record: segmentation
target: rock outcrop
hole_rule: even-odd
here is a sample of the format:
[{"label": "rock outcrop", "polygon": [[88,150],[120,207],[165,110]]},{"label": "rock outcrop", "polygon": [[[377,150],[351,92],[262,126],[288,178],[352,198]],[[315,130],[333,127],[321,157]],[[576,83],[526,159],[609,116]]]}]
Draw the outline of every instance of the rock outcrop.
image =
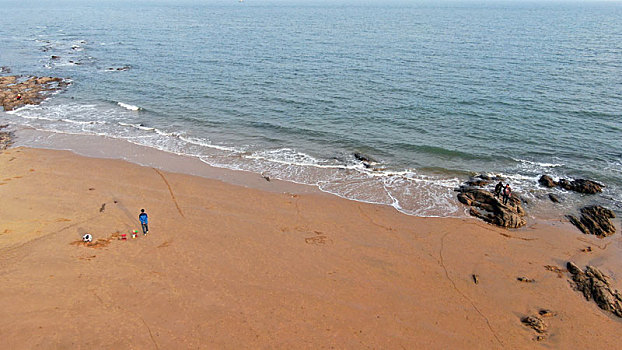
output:
[{"label": "rock outcrop", "polygon": [[[9,147],[13,144],[13,134],[12,132],[0,131],[0,150],[3,150]],[[0,125],[0,129],[4,129],[9,125]]]},{"label": "rock outcrop", "polygon": [[511,228],[523,227],[526,223],[525,216],[525,212],[521,205],[521,201],[513,194],[509,199],[507,204],[503,204],[501,200],[488,191],[483,189],[469,186],[463,186],[456,190],[460,192],[457,196],[459,201],[464,204],[471,207],[469,213],[485,221],[502,227]]},{"label": "rock outcrop", "polygon": [[612,235],[617,231],[610,219],[615,218],[615,215],[613,211],[597,205],[584,207],[580,210],[581,214],[580,218],[570,215],[567,216],[571,223],[581,230],[583,233],[596,235],[600,237],[604,237]]},{"label": "rock outcrop", "polygon": [[0,103],[6,112],[27,104],[38,104],[45,99],[46,93],[59,90],[68,86],[67,82],[60,78],[50,77],[34,77],[26,78],[19,76],[5,76],[0,78]]},{"label": "rock outcrop", "polygon": [[587,266],[585,272],[573,263],[568,261],[567,268],[572,276],[575,290],[582,292],[587,301],[592,300],[602,309],[610,312],[622,318],[622,296],[618,291],[613,289],[609,278],[596,268],[592,266]]},{"label": "rock outcrop", "polygon": [[548,328],[546,324],[542,319],[536,316],[528,316],[521,319],[522,323],[536,331],[538,333],[546,333],[546,332]]},{"label": "rock outcrop", "polygon": [[546,175],[542,175],[540,179],[539,178],[539,183],[545,187],[552,188],[557,186],[557,184],[550,176]]},{"label": "rock outcrop", "polygon": [[591,180],[583,179],[577,179],[573,180],[561,179],[556,183],[550,176],[546,175],[542,175],[539,180],[539,183],[543,186],[548,188],[552,188],[558,186],[564,189],[569,191],[573,191],[586,194],[593,194],[602,192],[604,185]]}]

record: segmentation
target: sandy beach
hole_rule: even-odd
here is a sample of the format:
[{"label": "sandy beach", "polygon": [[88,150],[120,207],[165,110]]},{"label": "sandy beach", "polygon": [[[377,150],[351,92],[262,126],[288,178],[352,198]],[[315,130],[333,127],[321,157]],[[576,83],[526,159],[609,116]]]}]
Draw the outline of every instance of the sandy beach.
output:
[{"label": "sandy beach", "polygon": [[[531,221],[525,229],[513,230],[501,229],[470,218],[417,218],[400,213],[390,207],[360,203],[324,194],[279,190],[279,183],[263,181],[264,186],[278,186],[268,191],[146,167],[119,160],[81,157],[70,152],[17,147],[0,153],[0,335],[3,349],[353,349],[512,349],[555,348],[612,349],[618,346],[622,322],[571,288],[565,262],[596,266],[611,277],[615,286],[619,286],[621,247],[620,234],[604,239],[584,235],[565,221]],[[140,228],[137,216],[143,207],[150,216],[150,234],[123,242],[118,236]],[[538,314],[541,309],[551,310],[551,317],[542,317],[549,330],[541,335],[520,322],[523,317]],[[84,233],[92,234],[97,245],[86,246],[79,241]],[[530,284],[516,280],[521,277],[533,280]]]}]

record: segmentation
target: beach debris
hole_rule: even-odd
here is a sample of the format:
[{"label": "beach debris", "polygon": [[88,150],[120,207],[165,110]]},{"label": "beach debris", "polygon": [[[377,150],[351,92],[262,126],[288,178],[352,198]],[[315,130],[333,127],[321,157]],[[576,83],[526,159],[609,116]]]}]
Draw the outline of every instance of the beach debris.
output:
[{"label": "beach debris", "polygon": [[93,235],[86,233],[88,234],[83,235],[82,238],[83,242],[92,242],[93,237],[91,236]]},{"label": "beach debris", "polygon": [[549,199],[553,202],[555,203],[559,203],[561,201],[559,197],[555,194],[551,193],[549,194],[548,195]]},{"label": "beach debris", "polygon": [[478,284],[479,282],[479,275],[475,274],[472,274],[472,278],[475,284]]},{"label": "beach debris", "polygon": [[270,182],[271,180],[269,176],[262,173],[261,175],[266,181]]},{"label": "beach debris", "polygon": [[127,235],[128,234],[124,233],[120,235],[120,240],[127,240]]},{"label": "beach debris", "polygon": [[522,323],[536,331],[536,332],[541,334],[546,333],[548,327],[544,321],[540,318],[537,316],[527,316],[521,319]]},{"label": "beach debris", "polygon": [[492,193],[484,189],[474,187],[472,186],[464,185],[455,190],[459,192],[457,196],[460,202],[470,207],[469,214],[492,224],[507,228],[518,228],[526,225],[525,212],[521,204],[521,200],[513,193],[506,204],[502,204],[504,203]]},{"label": "beach debris", "polygon": [[104,202],[99,210],[100,213],[105,211],[106,202],[105,204]]},{"label": "beach debris", "polygon": [[586,270],[582,271],[578,266],[571,262],[567,262],[567,268],[572,277],[574,284],[574,289],[583,293],[586,300],[593,300],[602,309],[610,312],[619,317],[622,317],[622,296],[618,291],[613,289],[610,279],[599,270],[592,266],[586,266]]},{"label": "beach debris", "polygon": [[[0,150],[4,150],[10,147],[13,143],[14,135],[12,131],[0,131]],[[0,129],[3,129],[9,126],[5,124],[6,125],[0,125]]]},{"label": "beach debris", "polygon": [[573,225],[574,225],[585,234],[591,234],[601,237],[606,237],[615,233],[616,229],[610,219],[615,218],[615,214],[612,210],[596,205],[588,206],[580,209],[581,214],[580,218],[568,214],[567,217]]},{"label": "beach debris", "polygon": [[535,282],[535,279],[531,279],[526,277],[517,277],[517,279],[518,281],[527,283],[531,283]]},{"label": "beach debris", "polygon": [[27,104],[35,105],[41,103],[50,93],[64,89],[69,85],[69,82],[61,78],[51,77],[42,77],[4,76],[0,78],[0,103],[3,107],[5,111],[10,111]]},{"label": "beach debris", "polygon": [[586,194],[593,194],[602,192],[602,188],[605,187],[604,185],[594,181],[585,179],[578,179],[570,180],[561,178],[557,183],[548,175],[542,175],[538,181],[543,186],[548,188],[552,188],[558,186],[564,189],[569,191],[573,191]]},{"label": "beach debris", "polygon": [[86,241],[84,240],[84,236],[80,239],[69,244],[74,245],[82,246],[90,248],[101,248],[105,247],[109,245],[112,239],[119,237],[119,236],[118,232],[112,234],[107,238],[101,238],[96,240],[98,241],[93,241],[93,237],[89,233],[91,241]]},{"label": "beach debris", "polygon": [[92,191],[96,189],[94,188],[92,188],[92,187],[87,190]]}]

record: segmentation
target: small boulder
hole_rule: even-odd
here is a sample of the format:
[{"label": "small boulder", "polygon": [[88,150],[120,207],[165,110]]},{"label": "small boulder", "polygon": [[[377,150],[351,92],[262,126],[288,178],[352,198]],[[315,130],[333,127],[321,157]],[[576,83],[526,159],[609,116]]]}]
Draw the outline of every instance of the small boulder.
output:
[{"label": "small boulder", "polygon": [[546,333],[548,327],[547,326],[542,319],[536,316],[528,316],[521,319],[522,323],[529,327],[533,329],[537,332],[543,334],[541,333]]},{"label": "small boulder", "polygon": [[604,185],[591,180],[583,179],[570,180],[564,179],[560,179],[558,183],[560,187],[569,191],[573,191],[586,194],[594,194],[602,192]]},{"label": "small boulder", "polygon": [[551,192],[548,196],[550,200],[554,203],[558,203],[560,202],[560,198],[556,195],[552,193]]}]

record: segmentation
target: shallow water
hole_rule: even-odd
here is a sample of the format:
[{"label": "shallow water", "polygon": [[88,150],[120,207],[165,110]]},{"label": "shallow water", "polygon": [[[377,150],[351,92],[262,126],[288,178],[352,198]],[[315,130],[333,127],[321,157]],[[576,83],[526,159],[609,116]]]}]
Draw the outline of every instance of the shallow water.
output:
[{"label": "shallow water", "polygon": [[[247,170],[295,182],[317,185],[320,189],[351,199],[392,205],[405,213],[426,216],[455,216],[464,213],[452,190],[474,172],[501,174],[529,201],[548,209],[546,191],[536,184],[541,173],[559,177],[587,177],[607,184],[604,195],[587,197],[555,190],[564,200],[562,211],[584,203],[597,202],[622,211],[622,26],[622,6],[618,3],[577,4],[573,3],[533,4],[487,3],[348,4],[256,3],[248,1],[203,4],[163,2],[155,4],[48,2],[5,5],[12,18],[0,24],[0,66],[9,66],[13,74],[53,75],[72,79],[72,87],[37,106],[25,107],[0,118],[16,126],[63,133],[103,135],[175,153],[195,156],[213,166]],[[358,151],[374,161],[369,168],[353,155]]]}]

